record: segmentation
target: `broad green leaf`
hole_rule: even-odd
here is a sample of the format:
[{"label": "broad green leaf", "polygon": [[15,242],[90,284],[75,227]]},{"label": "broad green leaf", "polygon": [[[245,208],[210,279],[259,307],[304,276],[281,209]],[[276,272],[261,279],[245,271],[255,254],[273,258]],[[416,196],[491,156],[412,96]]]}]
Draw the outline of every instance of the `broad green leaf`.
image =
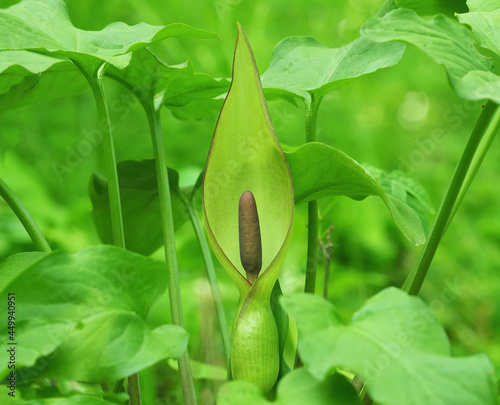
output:
[{"label": "broad green leaf", "polygon": [[217,404],[222,405],[242,404],[251,405],[267,405],[271,404],[288,405],[306,404],[309,405],[357,405],[361,404],[353,387],[344,377],[338,374],[328,376],[322,381],[317,380],[303,368],[299,368],[285,376],[278,384],[276,399],[273,401],[268,401],[260,389],[251,383],[240,381],[234,381],[226,383],[219,392]]},{"label": "broad green leaf", "polygon": [[183,120],[192,118],[197,119],[211,118],[217,115],[222,107],[224,99],[220,95],[227,93],[230,84],[228,80],[224,78],[215,79],[205,74],[197,73],[192,73],[192,65],[187,63],[187,66],[182,68],[186,70],[186,76],[177,78],[173,80],[168,88],[166,88],[163,97],[163,105],[169,109],[176,117]]},{"label": "broad green leaf", "polygon": [[[163,242],[161,224],[159,220],[160,214],[157,180],[154,160],[144,160],[139,162],[135,161],[125,161],[119,163],[117,169],[119,178],[126,246],[129,250],[146,255],[150,255],[161,246]],[[106,181],[95,173],[90,180],[89,193],[93,206],[92,217],[102,243],[112,243],[112,237],[109,202],[109,195]],[[168,169],[169,180],[172,196],[172,205],[175,227],[177,228],[184,224],[188,218],[183,205],[180,199],[179,176],[176,171]]]},{"label": "broad green leaf", "polygon": [[500,102],[500,76],[490,71],[484,71],[477,70],[466,73],[462,84],[463,94],[470,94],[470,99],[475,99],[477,100],[485,98],[490,99],[496,102]]},{"label": "broad green leaf", "polygon": [[22,100],[24,99],[34,92],[40,84],[41,76],[40,74],[35,74],[37,75],[26,76],[20,83],[12,85],[6,93],[0,95],[0,112],[6,110],[13,108]]},{"label": "broad green leaf", "polygon": [[386,193],[397,198],[406,204],[416,212],[422,223],[425,235],[429,234],[431,225],[429,214],[435,214],[435,210],[427,192],[416,180],[405,176],[403,172],[399,171],[387,172],[368,164],[363,164],[363,166],[378,182]]},{"label": "broad green leaf", "polygon": [[47,56],[25,51],[5,51],[0,53],[0,94],[6,93],[13,85],[18,84],[27,76],[36,75],[47,70],[53,66],[53,65],[62,62],[60,60]]},{"label": "broad green leaf", "polygon": [[142,104],[147,103],[156,96],[155,104],[158,109],[162,104],[170,109],[175,116],[182,119],[193,118],[197,119],[206,118],[214,115],[220,110],[223,100],[214,98],[226,92],[229,86],[229,81],[222,79],[218,80],[204,74],[195,73],[192,64],[188,62],[180,65],[170,66],[160,60],[146,48],[135,52],[129,64],[124,70],[111,66],[106,70],[106,74],[129,88]]},{"label": "broad green leaf", "polygon": [[[16,293],[16,365],[19,379],[45,378],[96,382],[122,378],[166,358],[176,358],[184,351],[187,343],[187,333],[182,329],[172,325],[165,325],[152,330],[147,327],[145,320],[148,310],[157,297],[165,291],[168,279],[168,275],[164,264],[112,246],[96,246],[74,254],[55,252],[34,261],[28,261],[22,271],[11,280],[0,295],[0,299],[7,301],[7,293]],[[0,330],[0,342],[4,348],[12,343],[5,323]],[[0,356],[1,364],[0,377],[7,374],[7,352],[3,351]],[[0,316],[7,320],[7,307],[0,309]]]},{"label": "broad green leaf", "polygon": [[[458,19],[462,23],[469,25],[477,38],[481,46],[491,50],[500,56],[500,3],[497,2],[496,9],[485,11],[476,11],[458,15]],[[487,7],[482,8],[486,9]]]},{"label": "broad green leaf", "polygon": [[28,266],[45,256],[48,253],[38,252],[24,252],[9,256],[0,262],[0,292],[4,290],[5,286]]},{"label": "broad green leaf", "polygon": [[275,48],[268,68],[262,77],[262,83],[267,92],[281,93],[301,97],[308,104],[311,95],[320,96],[346,84],[355,78],[398,63],[402,56],[405,48],[404,44],[378,44],[370,41],[365,38],[360,38],[340,48],[329,48],[321,44],[311,37],[290,37],[281,41]]},{"label": "broad green leaf", "polygon": [[[371,195],[378,195],[390,211],[394,221],[403,234],[415,245],[419,245],[425,243],[425,235],[421,219],[411,206],[406,202],[411,199],[408,189],[395,188],[392,182],[383,180],[387,190],[362,166],[344,153],[327,145],[320,143],[312,142],[302,146],[293,152],[287,152],[286,155],[293,178],[296,204],[314,200],[328,196],[345,196],[357,200],[361,200]],[[417,198],[412,200],[417,206],[421,206],[421,199]],[[425,215],[425,209],[416,211]]]},{"label": "broad green leaf", "polygon": [[453,17],[455,12],[467,12],[468,10],[465,0],[395,0],[396,4],[398,8],[405,8],[412,9],[421,15],[426,15],[445,14]]},{"label": "broad green leaf", "polygon": [[10,404],[15,405],[112,405],[116,403],[110,402],[103,399],[98,398],[86,395],[76,395],[71,397],[56,399],[58,398],[46,399],[25,400],[19,399],[14,399],[8,403]]},{"label": "broad green leaf", "polygon": [[[271,123],[254,58],[249,43],[239,23],[233,63],[232,82],[218,120],[207,160],[203,185],[203,199],[204,219],[209,241],[217,257],[240,291],[240,305],[233,329],[231,355],[231,373],[233,378],[253,382],[266,392],[274,386],[280,370],[280,343],[278,327],[270,304],[271,295],[279,274],[290,239],[294,208],[292,177]],[[240,215],[248,217],[249,210],[240,210],[241,197],[244,193],[247,198],[250,194],[252,215],[257,228],[256,232],[245,233],[239,223]],[[242,275],[248,270],[243,266],[245,251],[250,259],[258,263],[256,271],[246,278]],[[259,249],[251,249],[258,245]]]},{"label": "broad green leaf", "polygon": [[128,53],[145,47],[154,42],[171,37],[187,36],[203,38],[214,38],[214,35],[204,31],[195,29],[183,24],[173,24],[166,26],[154,26],[143,23],[131,26],[121,22],[112,23],[100,31],[87,31],[75,28],[70,21],[66,5],[63,0],[24,0],[19,3],[8,8],[0,10],[0,50],[32,50],[67,57],[84,66],[87,71],[95,71],[104,60],[117,67],[122,68],[128,64],[132,55]]},{"label": "broad green leaf", "polygon": [[470,12],[483,11],[493,11],[497,10],[500,6],[498,2],[498,0],[467,0],[467,4],[470,11]]},{"label": "broad green leaf", "polygon": [[353,317],[349,325],[342,325],[332,304],[320,297],[307,294],[297,294],[281,298],[283,306],[296,321],[299,333],[299,352],[304,365],[316,378],[321,379],[338,368],[347,369],[358,375],[366,382],[369,395],[379,405],[403,404],[408,405],[448,404],[489,405],[497,404],[492,365],[485,355],[454,358],[450,356],[450,346],[445,332],[433,314],[419,298],[409,296],[397,288],[388,288],[370,299]]},{"label": "broad green leaf", "polygon": [[48,101],[57,98],[69,96],[79,93],[87,87],[87,83],[73,63],[27,51],[5,51],[0,53],[0,111],[15,108],[34,103]]},{"label": "broad green leaf", "polygon": [[243,298],[251,286],[243,276],[245,272],[240,261],[240,252],[238,239],[238,202],[243,192],[249,190],[254,194],[258,211],[262,244],[262,270],[255,284],[266,282],[266,294],[269,298],[276,281],[280,265],[284,257],[286,243],[289,239],[293,215],[293,186],[287,163],[272,126],[252,52],[241,27],[239,27],[234,58],[232,84],[219,117],[208,156],[203,187],[204,217],[209,240],[217,257],[238,287]]},{"label": "broad green leaf", "polygon": [[70,62],[27,51],[5,51],[0,53],[0,111],[6,110],[39,101],[75,94],[82,90],[86,87],[86,83],[74,65]]},{"label": "broad green leaf", "polygon": [[483,82],[490,79],[492,85],[498,86],[498,77],[490,72],[492,68],[491,61],[480,53],[475,47],[475,39],[466,27],[443,15],[438,15],[430,20],[425,20],[419,17],[414,11],[406,9],[397,9],[380,18],[374,18],[367,21],[362,27],[361,34],[372,40],[380,42],[401,41],[413,44],[428,55],[437,63],[444,65],[451,85],[458,95],[469,100],[479,100],[485,98],[489,98],[496,102],[500,102],[500,93],[491,91],[487,85],[478,86],[478,75]]}]

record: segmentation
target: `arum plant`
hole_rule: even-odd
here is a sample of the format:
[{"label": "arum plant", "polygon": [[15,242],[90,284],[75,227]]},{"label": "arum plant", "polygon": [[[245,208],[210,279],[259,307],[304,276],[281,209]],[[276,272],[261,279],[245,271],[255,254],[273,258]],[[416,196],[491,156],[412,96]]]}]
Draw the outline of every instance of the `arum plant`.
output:
[{"label": "arum plant", "polygon": [[278,329],[271,309],[270,300],[290,239],[294,207],[294,197],[292,180],[288,165],[274,131],[266,105],[258,72],[249,43],[239,23],[233,65],[232,83],[219,117],[206,164],[203,187],[203,199],[204,219],[209,241],[216,256],[239,290],[240,300],[236,318],[233,325],[230,370],[233,378],[253,382],[265,392],[272,388],[278,378],[280,359]]}]

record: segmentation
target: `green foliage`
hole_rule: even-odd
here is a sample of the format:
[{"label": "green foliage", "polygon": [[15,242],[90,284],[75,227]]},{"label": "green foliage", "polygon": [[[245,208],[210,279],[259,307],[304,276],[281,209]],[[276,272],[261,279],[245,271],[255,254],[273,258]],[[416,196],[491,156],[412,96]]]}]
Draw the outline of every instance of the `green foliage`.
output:
[{"label": "green foliage", "polygon": [[410,297],[396,288],[389,288],[372,297],[354,316],[348,325],[343,326],[333,306],[323,299],[310,295],[291,295],[282,298],[282,304],[292,317],[296,319],[299,333],[299,352],[306,367],[316,378],[322,379],[329,373],[341,367],[357,374],[366,382],[369,395],[378,404],[404,403],[410,405],[422,405],[432,403],[497,404],[497,394],[492,375],[492,366],[487,356],[481,355],[464,358],[452,358],[446,334],[433,314],[418,298]]},{"label": "green foliage", "polygon": [[23,106],[29,104],[77,94],[85,88],[86,84],[84,79],[72,63],[43,55],[25,51],[8,51],[0,53],[0,111]]},{"label": "green foliage", "polygon": [[497,3],[496,7],[492,5],[484,5],[473,9],[478,11],[461,14],[458,17],[460,22],[469,25],[472,29],[481,46],[494,52],[498,55],[500,55],[500,10]]},{"label": "green foliage", "polygon": [[291,95],[301,97],[307,105],[311,95],[320,97],[348,83],[356,78],[383,68],[397,64],[401,58],[405,48],[403,44],[380,44],[374,43],[364,38],[360,38],[340,48],[328,48],[321,44],[313,38],[307,37],[284,38],[276,47],[268,68],[262,77],[262,83],[266,91],[279,94]]},{"label": "green foliage", "polygon": [[[328,196],[346,196],[356,200],[361,200],[371,195],[377,195],[384,201],[398,227],[411,242],[417,245],[424,243],[425,237],[422,221],[426,215],[422,200],[413,199],[415,210],[406,202],[410,195],[417,195],[423,191],[412,183],[406,184],[410,192],[394,187],[394,183],[384,180],[381,184],[364,168],[351,158],[342,152],[327,145],[319,143],[309,143],[286,155],[294,181],[295,201],[299,203],[309,201]],[[418,213],[422,215],[419,219]]]},{"label": "green foliage", "polygon": [[[128,378],[128,392],[105,392],[107,384],[115,380],[114,391],[122,391],[124,379],[140,371],[144,402],[162,401],[195,404],[198,392],[220,404],[361,404],[498,404],[493,367],[486,355],[469,355],[484,350],[498,362],[498,283],[490,264],[498,261],[493,163],[474,195],[468,214],[443,244],[423,295],[430,299],[442,325],[423,302],[390,287],[370,298],[346,325],[340,320],[373,293],[388,285],[400,285],[415,254],[371,204],[345,205],[339,195],[360,201],[373,194],[381,198],[403,236],[433,256],[500,127],[500,78],[492,63],[500,60],[500,16],[497,1],[387,0],[384,5],[366,0],[320,6],[303,0],[286,4],[278,17],[273,6],[259,0],[254,3],[215,1],[216,20],[198,3],[204,25],[224,41],[193,41],[217,36],[181,23],[166,25],[110,23],[103,10],[114,2],[45,0],[8,1],[11,7],[0,10],[0,142],[0,173],[28,201],[50,244],[76,253],[25,252],[0,260],[0,302],[16,292],[16,367],[19,396],[12,404],[138,404],[139,387]],[[253,285],[244,278],[238,231],[238,199],[246,189],[255,193],[262,232],[264,267]],[[478,148],[467,146],[463,155],[473,161],[462,174],[458,169],[448,192],[459,191],[449,204],[442,204],[432,228],[428,217],[454,163],[464,135],[474,120],[474,108],[449,116],[459,99],[445,88],[430,60],[444,66],[453,91],[465,100],[488,101],[474,130]],[[112,10],[130,21],[197,21],[191,8],[149,0],[137,7],[130,2]],[[100,137],[80,163],[68,167],[64,177],[46,175],[62,155],[75,152],[84,140],[73,136],[92,120],[85,78],[97,101]],[[240,305],[220,274],[225,308],[218,292],[216,274],[199,219],[203,167],[217,113],[221,109],[204,174],[204,221],[215,253],[240,291]],[[29,242],[4,206],[0,207],[0,251],[10,253],[29,249]],[[252,21],[257,63],[239,24],[232,83],[224,77],[231,63],[227,38],[234,35],[234,14]],[[304,267],[307,286],[310,269],[317,266],[318,238],[321,246],[320,264],[324,264],[324,292],[336,305],[310,294],[291,294],[303,290]],[[407,165],[413,137],[417,143],[435,128],[458,135],[422,151],[425,162]],[[97,173],[104,164],[107,176],[93,175],[89,187],[94,224],[101,242],[123,244],[128,250],[98,244],[87,227],[89,202],[82,191],[91,172]],[[212,320],[211,302],[196,287],[202,266],[207,268],[223,344]],[[228,348],[224,308],[235,314],[232,356],[224,368]],[[270,63],[261,80],[266,94],[273,97],[268,111],[256,64],[270,55]],[[294,329],[286,312],[297,320],[299,357],[305,368],[296,368]],[[446,295],[450,280],[471,285],[466,293]],[[303,132],[294,117],[305,112],[307,140],[322,139],[302,146]],[[155,160],[143,145],[146,120],[151,130]],[[184,326],[179,281],[182,286],[187,329],[169,324],[164,315],[170,308],[174,324]],[[0,346],[9,347],[9,330],[6,323],[0,325]],[[148,257],[164,244],[166,265]],[[0,354],[0,376],[7,376],[8,352]],[[429,268],[430,260],[417,262],[412,275]],[[280,141],[293,145],[284,155],[271,123],[272,118]],[[341,150],[377,165],[359,164]],[[218,386],[228,370],[236,380]],[[392,170],[403,160],[411,173]],[[19,198],[11,207],[21,220]],[[6,306],[1,307],[0,319],[9,319]],[[182,37],[173,41],[164,49],[161,40]],[[307,220],[301,202],[310,202]],[[138,113],[132,95],[146,111]],[[430,58],[420,54],[403,43],[414,45]],[[105,154],[93,159],[93,152],[102,148]],[[116,166],[114,145],[122,162]],[[420,182],[430,185],[430,198]],[[306,229],[310,250],[305,255]],[[195,230],[182,226],[189,219]],[[335,8],[335,17],[323,12]],[[188,331],[191,358],[187,356]]]},{"label": "green foliage", "polygon": [[125,85],[136,97],[141,104],[146,105],[156,96],[155,103],[157,107],[164,105],[171,110],[176,117],[183,119],[193,118],[201,119],[217,113],[222,105],[222,99],[213,99],[228,90],[229,82],[224,79],[216,80],[207,75],[195,73],[192,64],[188,62],[181,65],[170,66],[161,61],[147,49],[142,49],[134,53],[128,66],[124,69],[119,69],[113,66],[107,67],[106,74]]},{"label": "green foliage", "polygon": [[348,383],[344,376],[337,374],[327,377],[322,381],[316,379],[304,369],[297,369],[286,376],[281,380],[278,387],[275,401],[268,401],[263,393],[254,385],[247,382],[237,381],[228,383],[223,386],[218,397],[218,405],[225,405],[238,404],[259,405],[277,404],[284,405],[304,404],[317,405],[359,405],[360,403],[354,390],[351,384]]},{"label": "green foliage", "polygon": [[[500,101],[498,89],[500,85],[500,77],[491,72],[492,66],[491,60],[479,53],[475,46],[476,41],[467,28],[442,15],[438,15],[427,21],[419,17],[415,12],[405,9],[399,9],[389,13],[383,17],[370,20],[363,25],[362,34],[373,41],[383,42],[396,40],[411,43],[426,53],[436,62],[443,65],[447,70],[449,80],[451,85],[458,95],[469,100],[477,100],[489,98],[499,103]],[[477,29],[481,32],[482,25],[476,20],[472,20],[478,27]]]},{"label": "green foliage", "polygon": [[[64,380],[74,379],[92,382],[121,378],[166,358],[177,358],[184,351],[187,341],[186,331],[174,326],[165,325],[152,330],[145,323],[146,315],[153,302],[166,288],[167,276],[162,263],[113,247],[99,245],[74,254],[60,252],[16,261],[17,274],[2,290],[0,298],[7,302],[7,293],[16,292],[16,306],[23,310],[17,310],[15,339],[23,344],[17,356],[17,367],[25,367],[18,374],[18,378],[27,380],[43,377]],[[9,343],[6,323],[1,330],[1,342],[5,347]],[[8,373],[5,350],[2,354],[2,377]],[[1,314],[7,320],[7,306],[3,307]]]},{"label": "green foliage", "polygon": [[88,67],[95,65],[98,60],[105,61],[122,69],[130,62],[131,52],[142,48],[152,43],[169,37],[182,36],[196,36],[202,38],[209,38],[214,36],[204,31],[194,29],[183,24],[174,24],[164,27],[154,26],[143,23],[131,27],[124,23],[114,23],[106,27],[101,31],[86,31],[75,28],[70,21],[65,2],[61,0],[26,0],[7,9],[0,11],[0,23],[1,31],[0,50],[35,50],[66,57]]},{"label": "green foliage", "polygon": [[[162,245],[162,230],[158,218],[160,214],[157,180],[154,160],[145,160],[140,162],[128,161],[119,163],[117,167],[120,184],[120,195],[123,206],[123,215],[126,245],[129,250],[146,255],[150,255]],[[92,215],[96,228],[103,243],[112,243],[112,237],[109,202],[109,195],[106,180],[94,173],[90,181],[89,192],[93,206]],[[188,220],[185,208],[180,199],[180,191],[178,183],[179,175],[173,170],[169,168],[169,177],[173,200],[173,215],[175,226],[179,227]]]},{"label": "green foliage", "polygon": [[56,398],[52,399],[38,400],[12,400],[11,403],[15,405],[79,405],[108,405],[113,404],[116,402],[111,402],[91,396],[77,395],[72,397],[58,399]]},{"label": "green foliage", "polygon": [[455,12],[467,12],[466,0],[395,0],[396,5],[400,8],[405,8],[412,9],[420,15],[423,15],[446,14],[453,17]]}]

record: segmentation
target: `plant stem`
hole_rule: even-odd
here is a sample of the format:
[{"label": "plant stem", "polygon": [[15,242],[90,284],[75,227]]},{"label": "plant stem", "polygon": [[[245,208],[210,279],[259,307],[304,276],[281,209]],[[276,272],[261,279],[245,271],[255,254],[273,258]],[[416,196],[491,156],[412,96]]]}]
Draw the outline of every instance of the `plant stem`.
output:
[{"label": "plant stem", "polygon": [[477,148],[477,150],[471,163],[469,170],[462,186],[452,213],[446,227],[447,228],[459,207],[465,196],[486,155],[492,143],[499,128],[500,114],[500,108],[496,112],[493,116],[487,129]]},{"label": "plant stem", "polygon": [[92,90],[97,108],[99,124],[99,130],[102,135],[102,143],[105,165],[105,170],[108,184],[110,211],[113,240],[114,245],[125,248],[125,243],[122,214],[116,158],[108,110],[100,77],[103,66],[96,70],[91,71],[89,67],[84,66],[77,62],[73,61],[83,74],[87,80]]},{"label": "plant stem", "polygon": [[326,238],[326,242],[324,243],[320,242],[320,246],[323,254],[324,262],[324,273],[323,294],[323,298],[328,299],[328,287],[330,275],[330,268],[332,257],[333,246],[331,242],[331,238],[333,229],[333,225],[330,225]]},{"label": "plant stem", "polygon": [[227,364],[229,365],[230,345],[230,338],[227,321],[218,284],[214,266],[207,240],[204,232],[202,226],[198,213],[192,203],[188,202],[184,202],[201,249],[206,268],[207,276],[211,289],[212,294],[219,323]]},{"label": "plant stem", "polygon": [[[304,292],[315,294],[317,267],[318,233],[318,206],[317,201],[310,201],[308,204],[308,236],[307,259],[305,285]],[[321,97],[316,98],[315,94],[310,94],[311,100],[309,104],[306,108],[306,142],[311,142],[315,141],[316,135],[317,112],[322,99]]]},{"label": "plant stem", "polygon": [[500,127],[500,110],[494,102],[488,101],[478,119],[455,171],[434,223],[431,233],[415,265],[403,285],[403,289],[411,295],[418,295],[432,260],[445,231],[462,200],[489,147],[482,147],[478,156],[477,152],[481,144],[489,146]]},{"label": "plant stem", "polygon": [[[163,135],[159,113],[154,107],[152,99],[150,106],[144,105],[148,119],[152,138],[158,185],[158,189],[162,231],[164,243],[164,250],[166,262],[169,272],[169,294],[171,310],[172,323],[184,328],[184,323],[182,310],[175,240],[173,217],[171,202],[171,196],[164,147]],[[186,405],[196,405],[196,396],[189,358],[187,349],[178,360],[180,376],[184,400]]]},{"label": "plant stem", "polygon": [[50,246],[35,221],[21,201],[18,197],[1,178],[0,180],[0,194],[16,215],[24,227],[31,238],[37,250],[43,252],[51,252]]},{"label": "plant stem", "polygon": [[140,405],[142,404],[140,387],[139,382],[139,378],[138,373],[135,373],[130,376],[127,377],[127,382],[129,395],[130,399],[129,403],[130,405],[135,404]]},{"label": "plant stem", "polygon": [[[105,66],[104,63],[97,68],[91,64],[85,66],[73,60],[74,64],[78,67],[87,80],[92,90],[97,108],[99,125],[99,130],[102,135],[102,142],[106,175],[108,182],[109,201],[110,209],[111,225],[114,245],[125,249],[125,241],[122,212],[117,169],[117,164],[110,121],[107,105],[101,79],[102,73]],[[140,388],[138,382],[138,374],[127,377],[130,400],[130,405],[141,405],[141,399]]]}]

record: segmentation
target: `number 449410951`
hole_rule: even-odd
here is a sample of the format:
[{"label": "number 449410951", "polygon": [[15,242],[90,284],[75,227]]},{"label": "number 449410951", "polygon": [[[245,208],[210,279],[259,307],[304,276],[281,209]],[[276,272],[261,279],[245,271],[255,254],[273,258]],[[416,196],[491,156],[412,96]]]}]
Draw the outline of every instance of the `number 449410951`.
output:
[{"label": "number 449410951", "polygon": [[9,340],[14,342],[15,338],[15,293],[9,293],[8,296],[8,328]]}]

